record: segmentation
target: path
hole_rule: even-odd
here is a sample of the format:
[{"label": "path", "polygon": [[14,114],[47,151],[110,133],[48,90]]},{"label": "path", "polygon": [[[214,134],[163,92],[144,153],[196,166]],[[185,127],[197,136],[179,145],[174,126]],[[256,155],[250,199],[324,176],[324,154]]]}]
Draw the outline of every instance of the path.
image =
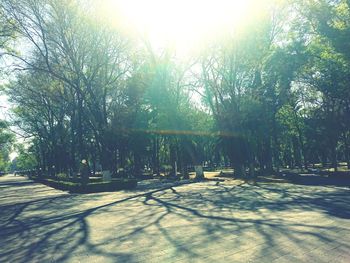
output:
[{"label": "path", "polygon": [[337,262],[350,263],[350,190],[346,188],[326,186],[300,186],[289,184],[267,184],[251,185],[236,181],[195,183],[176,186],[161,190],[157,189],[160,185],[142,183],[138,190],[121,192],[80,195],[71,195],[25,179],[21,177],[6,176],[0,178],[0,262],[191,262]]}]

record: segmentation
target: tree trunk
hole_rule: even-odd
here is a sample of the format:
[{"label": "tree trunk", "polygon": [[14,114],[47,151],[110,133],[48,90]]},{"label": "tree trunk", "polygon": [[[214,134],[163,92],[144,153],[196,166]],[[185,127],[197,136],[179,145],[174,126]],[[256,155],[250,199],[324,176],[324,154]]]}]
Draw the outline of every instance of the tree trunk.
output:
[{"label": "tree trunk", "polygon": [[142,166],[141,161],[141,157],[139,153],[138,152],[134,152],[134,175],[137,176],[141,176],[141,171],[142,169],[141,164]]},{"label": "tree trunk", "polygon": [[309,169],[308,168],[307,162],[307,158],[304,144],[302,136],[302,132],[298,122],[298,116],[296,111],[294,111],[294,114],[296,125],[297,130],[298,134],[298,138],[301,150],[301,153],[303,157],[303,161],[305,170]]},{"label": "tree trunk", "polygon": [[344,136],[345,155],[345,158],[347,163],[347,167],[350,171],[350,142],[349,144],[350,137],[350,133],[346,134]]},{"label": "tree trunk", "polygon": [[241,178],[243,178],[245,175],[245,168],[244,164],[239,163],[235,163],[233,167],[234,167],[234,177]]},{"label": "tree trunk", "polygon": [[274,151],[273,149],[274,157],[274,162],[276,170],[277,176],[280,172],[280,159],[279,155],[280,151],[280,146],[278,140],[277,130],[276,123],[276,118],[274,114],[273,123],[273,137]]},{"label": "tree trunk", "polygon": [[76,162],[76,141],[74,132],[75,130],[75,123],[74,125],[75,119],[74,114],[71,116],[70,129],[71,144],[70,151],[70,176],[76,179],[77,175]]},{"label": "tree trunk", "polygon": [[266,150],[266,154],[265,169],[264,174],[269,173],[267,174],[273,173],[273,161],[271,145],[271,139],[269,138],[266,146],[267,146]]},{"label": "tree trunk", "polygon": [[170,176],[174,176],[174,177],[176,176],[175,171],[175,163],[177,160],[176,146],[171,142],[170,143],[170,163],[172,167]]},{"label": "tree trunk", "polygon": [[255,166],[253,162],[252,161],[249,165],[249,177],[250,177],[254,178],[255,176]]},{"label": "tree trunk", "polygon": [[159,153],[159,140],[158,135],[156,135],[153,141],[152,161],[152,166],[153,173],[157,175],[158,176],[160,176]]},{"label": "tree trunk", "polygon": [[333,167],[335,172],[339,171],[338,170],[337,155],[336,149],[336,145],[335,143],[332,147],[331,152],[331,157],[332,167]]},{"label": "tree trunk", "polygon": [[293,154],[296,166],[300,169],[304,168],[302,166],[302,160],[301,155],[300,144],[297,139],[293,136],[292,140],[293,142]]},{"label": "tree trunk", "polygon": [[[83,139],[83,123],[82,119],[83,109],[83,101],[80,94],[78,93],[78,101],[77,118],[78,116],[77,131],[78,145],[79,161],[80,163],[84,162],[88,162],[85,150],[85,147]],[[89,168],[86,164],[87,168],[83,165],[84,169],[80,169],[81,178],[81,182],[83,185],[87,183],[89,174]]]}]

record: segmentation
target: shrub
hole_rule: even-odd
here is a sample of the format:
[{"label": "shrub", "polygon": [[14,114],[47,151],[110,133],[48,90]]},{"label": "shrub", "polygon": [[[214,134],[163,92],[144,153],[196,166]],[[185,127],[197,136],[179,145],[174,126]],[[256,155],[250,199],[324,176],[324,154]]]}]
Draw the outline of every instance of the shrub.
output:
[{"label": "shrub", "polygon": [[63,173],[59,173],[55,176],[57,180],[62,181],[69,181],[69,176],[67,174]]}]

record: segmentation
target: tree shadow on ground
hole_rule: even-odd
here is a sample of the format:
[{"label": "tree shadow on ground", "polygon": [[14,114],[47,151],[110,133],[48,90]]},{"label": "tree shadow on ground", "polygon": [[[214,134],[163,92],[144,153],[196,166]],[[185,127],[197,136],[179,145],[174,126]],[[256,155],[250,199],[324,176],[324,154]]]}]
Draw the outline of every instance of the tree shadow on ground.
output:
[{"label": "tree shadow on ground", "polygon": [[[211,182],[203,182],[196,184],[175,184],[150,191],[151,187],[138,191],[115,193],[80,195],[63,194],[57,190],[57,196],[43,197],[36,200],[20,201],[15,205],[0,204],[1,213],[0,222],[1,231],[0,250],[0,262],[29,262],[68,261],[73,258],[89,261],[100,260],[118,262],[146,262],[155,258],[168,261],[209,258],[215,255],[223,260],[238,253],[240,257],[257,261],[262,258],[275,258],[297,250],[307,253],[319,246],[350,246],[339,237],[350,231],[349,223],[342,225],[344,219],[350,219],[350,198],[348,190],[333,188],[278,184],[278,185],[240,183],[236,184]],[[21,196],[29,196],[33,189],[21,184]],[[44,195],[46,187],[38,186],[37,192]],[[315,222],[315,216],[324,222]]]}]

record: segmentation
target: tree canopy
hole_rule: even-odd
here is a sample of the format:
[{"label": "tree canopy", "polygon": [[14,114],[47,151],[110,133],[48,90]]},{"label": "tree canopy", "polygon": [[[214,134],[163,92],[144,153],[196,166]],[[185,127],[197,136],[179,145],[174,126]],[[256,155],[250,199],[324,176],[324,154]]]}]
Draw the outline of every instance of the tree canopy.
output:
[{"label": "tree canopy", "polygon": [[[232,165],[237,175],[278,172],[283,167],[307,168],[312,163],[330,163],[336,171],[340,161],[350,162],[350,2],[345,0],[267,1],[256,16],[241,28],[224,31],[217,36],[205,41],[190,55],[184,59],[170,42],[158,49],[145,35],[130,34],[100,15],[96,3],[76,0],[31,0],[27,1],[3,0],[0,5],[0,48],[7,48],[6,54],[13,57],[15,78],[6,87],[5,92],[14,106],[12,113],[13,123],[30,138],[30,162],[22,161],[24,167],[39,168],[47,174],[66,173],[75,176],[80,170],[82,159],[86,161],[91,171],[104,170],[118,171],[124,169],[140,175],[143,170],[151,170],[155,175],[166,169],[186,175],[190,166],[206,163],[210,165]],[[14,51],[5,40],[14,36],[24,49]]]}]

